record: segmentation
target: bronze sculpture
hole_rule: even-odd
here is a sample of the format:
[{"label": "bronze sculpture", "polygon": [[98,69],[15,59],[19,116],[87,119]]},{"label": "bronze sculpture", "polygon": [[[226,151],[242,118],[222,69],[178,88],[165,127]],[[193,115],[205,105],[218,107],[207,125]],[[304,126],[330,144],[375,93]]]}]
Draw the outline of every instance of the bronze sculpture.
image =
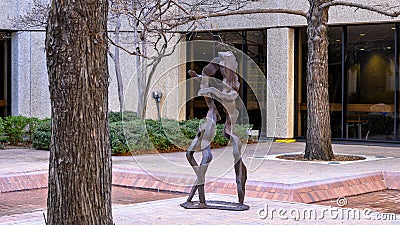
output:
[{"label": "bronze sculpture", "polygon": [[[196,174],[197,180],[193,186],[186,202],[180,205],[185,208],[208,208],[240,211],[249,209],[249,206],[244,204],[245,189],[245,185],[247,178],[247,170],[241,158],[241,151],[242,143],[235,131],[235,124],[239,116],[239,112],[236,108],[236,102],[240,85],[236,72],[238,64],[233,53],[229,51],[225,52],[218,52],[218,57],[215,57],[208,65],[203,68],[201,76],[194,71],[189,70],[189,74],[193,77],[197,77],[201,79],[200,88],[198,95],[203,96],[209,109],[204,123],[200,125],[196,136],[187,150],[186,157]],[[217,121],[221,119],[213,99],[218,100],[223,105],[226,116],[226,120],[223,131],[224,136],[228,138],[232,144],[238,196],[238,203],[233,203],[218,201],[210,201],[206,202],[204,189],[205,177],[208,166],[212,159],[210,144],[215,135]],[[199,166],[193,155],[195,151],[202,151],[202,159]],[[214,76],[219,69],[223,77],[222,82],[215,82]],[[194,195],[198,190],[199,202],[192,201]]]}]

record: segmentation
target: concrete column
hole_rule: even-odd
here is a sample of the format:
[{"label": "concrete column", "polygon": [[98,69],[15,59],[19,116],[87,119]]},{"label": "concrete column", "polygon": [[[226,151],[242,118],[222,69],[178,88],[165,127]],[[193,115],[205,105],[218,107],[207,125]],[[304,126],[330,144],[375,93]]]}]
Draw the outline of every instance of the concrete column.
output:
[{"label": "concrete column", "polygon": [[48,79],[46,65],[45,47],[44,45],[45,35],[44,31],[32,32],[27,31],[14,34],[12,38],[12,110],[12,115],[21,115],[41,118],[50,117],[51,111],[50,98],[48,86]]},{"label": "concrete column", "polygon": [[268,89],[267,96],[267,137],[288,138],[292,138],[294,134],[294,54],[294,30],[289,28],[273,28],[267,30],[267,85]]},{"label": "concrete column", "polygon": [[46,62],[45,43],[45,31],[38,31],[36,32],[31,32],[31,47],[30,45],[31,53],[31,99],[30,103],[31,107],[31,116],[40,118],[51,117],[51,103],[50,98],[49,85]]},{"label": "concrete column", "polygon": [[31,40],[31,36],[30,32],[21,32],[13,35],[12,42],[12,48],[11,52],[12,56],[12,115],[20,115],[31,116],[30,102],[31,96],[31,57],[30,50]]}]

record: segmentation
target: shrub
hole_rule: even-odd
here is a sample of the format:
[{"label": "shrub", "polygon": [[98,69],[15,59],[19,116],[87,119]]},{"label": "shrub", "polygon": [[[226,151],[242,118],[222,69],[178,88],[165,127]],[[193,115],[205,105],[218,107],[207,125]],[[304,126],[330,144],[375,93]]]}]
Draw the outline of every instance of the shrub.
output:
[{"label": "shrub", "polygon": [[122,117],[121,112],[115,112],[111,111],[108,113],[108,117],[109,123],[112,123],[122,121]]},{"label": "shrub", "polygon": [[180,150],[178,151],[186,150],[190,145],[194,137],[196,136],[200,120],[193,120],[195,121],[187,120],[190,122],[180,122],[172,120],[163,120],[162,123],[162,128],[164,132],[165,138],[171,143],[170,150]]},{"label": "shrub", "polygon": [[122,122],[114,122],[109,124],[110,130],[109,128],[110,139],[110,143],[113,155],[114,154],[124,154],[129,152],[129,147],[125,136]]},{"label": "shrub", "polygon": [[242,143],[247,143],[248,139],[249,141],[248,128],[251,127],[253,126],[250,124],[246,124],[240,125],[242,124],[236,124],[235,126],[236,132],[240,139],[241,139]]},{"label": "shrub", "polygon": [[109,119],[109,123],[119,122],[124,121],[131,121],[137,119],[138,117],[136,112],[128,111],[124,111],[123,113],[119,112],[116,112],[110,111],[108,117],[109,115],[108,121]]},{"label": "shrub", "polygon": [[179,122],[172,120],[162,120],[161,122],[157,120],[150,120],[150,119],[143,121],[138,119],[134,120],[121,122],[110,123],[110,138],[113,154],[125,154],[129,152],[135,154],[154,152],[167,152],[183,150],[187,149],[197,132],[199,120],[188,122]]},{"label": "shrub", "polygon": [[28,143],[32,143],[33,139],[33,135],[35,131],[38,127],[41,122],[42,124],[42,121],[40,119],[33,117],[29,118],[27,118],[27,126],[25,130],[26,138],[27,136],[27,141]]},{"label": "shrub", "polygon": [[18,116],[9,116],[4,118],[3,120],[4,132],[8,142],[12,145],[18,145],[19,142],[23,141],[23,137],[26,133],[26,129],[28,124],[29,124],[29,118],[20,115]]},{"label": "shrub", "polygon": [[189,119],[191,120],[187,120],[179,122],[180,130],[185,137],[189,139],[194,139],[198,131],[199,125],[205,121],[204,119]]},{"label": "shrub", "polygon": [[[163,151],[170,149],[172,146],[172,144],[165,134],[164,131],[163,127],[161,122],[157,120],[151,120],[149,119],[145,121],[146,127],[150,140],[156,149],[162,152]],[[169,123],[166,121],[164,121],[164,125],[165,124]]]},{"label": "shrub", "polygon": [[[198,131],[199,125],[205,120],[193,119],[179,122],[172,120],[165,120],[159,121],[150,119],[143,121],[137,118],[134,114],[130,114],[130,120],[118,121],[109,123],[110,144],[112,150],[112,154],[125,155],[129,153],[136,154],[161,152],[186,151]],[[51,133],[51,121],[48,119],[39,123],[33,135],[33,147],[36,149],[43,149],[48,150],[50,145]],[[213,147],[220,147],[228,144],[229,140],[222,135],[223,124],[217,124],[217,132],[212,144]],[[246,126],[236,125],[236,131],[243,140],[247,140]],[[112,113],[110,117],[113,121],[118,120],[118,113]]]},{"label": "shrub", "polygon": [[[163,121],[146,120],[146,127],[151,141],[155,148],[160,152],[165,152],[181,150],[186,150],[189,146],[196,135],[198,131],[199,125],[204,122],[204,119],[192,119],[188,120],[179,122],[172,120],[161,120]],[[228,139],[224,137],[222,132],[224,124],[217,124],[216,134],[211,144],[213,148],[214,147],[218,147],[225,146],[229,143]],[[235,125],[236,131],[239,137],[243,143],[247,142],[248,137],[247,133],[247,129],[248,125]]]},{"label": "shrub", "polygon": [[217,127],[216,134],[213,140],[212,144],[217,147],[220,146],[226,146],[229,142],[229,138],[228,140],[225,136],[224,138],[222,131],[223,131],[224,124],[217,124]]},{"label": "shrub", "polygon": [[[0,116],[0,143],[2,143],[6,142],[5,134],[4,133],[4,129],[3,120]],[[3,147],[4,149],[4,144]]]},{"label": "shrub", "polygon": [[113,154],[123,154],[132,153],[137,154],[145,152],[154,149],[154,148],[147,134],[144,122],[138,119],[135,120],[119,122],[110,123],[110,142]]},{"label": "shrub", "polygon": [[47,150],[51,149],[50,148],[51,136],[51,121],[50,119],[47,119],[40,121],[37,126],[37,127],[33,133],[32,138],[32,147],[36,149]]}]

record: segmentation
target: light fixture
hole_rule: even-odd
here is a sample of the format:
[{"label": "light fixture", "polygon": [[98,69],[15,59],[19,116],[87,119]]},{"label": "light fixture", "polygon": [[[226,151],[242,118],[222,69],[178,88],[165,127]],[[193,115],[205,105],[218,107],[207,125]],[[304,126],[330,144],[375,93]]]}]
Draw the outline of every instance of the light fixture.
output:
[{"label": "light fixture", "polygon": [[367,35],[364,33],[360,33],[360,37],[363,37]]},{"label": "light fixture", "polygon": [[152,94],[153,98],[158,102],[160,102],[162,96],[162,92],[160,91],[154,91]]},{"label": "light fixture", "polygon": [[162,92],[160,91],[154,91],[152,94],[152,96],[155,100],[156,101],[156,105],[158,113],[158,119],[161,120],[161,117],[159,104],[161,100],[162,96]]},{"label": "light fixture", "polygon": [[387,46],[386,49],[391,50],[393,48],[391,46]]},{"label": "light fixture", "polygon": [[336,42],[340,42],[341,40],[340,39],[336,39]]},{"label": "light fixture", "polygon": [[359,49],[362,51],[365,51],[365,49],[363,48]]},{"label": "light fixture", "polygon": [[390,29],[395,30],[396,30],[396,27],[393,27]]},{"label": "light fixture", "polygon": [[10,39],[11,37],[11,33],[10,33],[6,32],[8,33],[3,33],[2,38],[5,39]]}]

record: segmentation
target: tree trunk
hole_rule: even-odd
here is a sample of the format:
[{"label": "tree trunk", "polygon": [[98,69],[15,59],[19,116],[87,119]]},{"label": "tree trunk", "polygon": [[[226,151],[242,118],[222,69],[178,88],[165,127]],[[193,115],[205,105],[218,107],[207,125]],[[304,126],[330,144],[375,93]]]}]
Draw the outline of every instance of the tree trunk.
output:
[{"label": "tree trunk", "polygon": [[[144,120],[146,116],[147,106],[147,100],[148,92],[146,87],[151,84],[150,83],[150,78],[147,77],[147,60],[144,56],[141,59],[141,85],[140,90],[142,102],[140,108],[141,119]],[[147,40],[145,39],[146,33],[146,31],[143,31],[140,33],[141,51],[146,57],[148,53],[147,50]]]},{"label": "tree trunk", "polygon": [[[119,106],[120,112],[123,113],[124,107],[124,92],[122,76],[120,62],[120,51],[119,47],[115,46],[114,53],[114,60],[115,70],[117,81],[118,90]],[[114,40],[117,45],[119,44],[120,33],[121,21],[120,17],[118,14],[117,18],[115,30],[115,40]]]},{"label": "tree trunk", "polygon": [[84,224],[109,225],[113,224],[111,205],[111,153],[109,139],[107,119],[108,105],[108,87],[107,40],[106,36],[107,26],[108,0],[67,0],[61,1],[53,0],[51,6],[46,33],[46,51],[52,112],[52,132],[50,154],[48,197],[47,224]]},{"label": "tree trunk", "polygon": [[318,9],[320,5],[331,0],[309,0],[310,4],[310,9],[307,16],[307,21],[308,25],[307,29],[308,39],[308,44],[307,83],[307,138],[306,143],[305,158],[323,160],[330,160],[334,158],[331,140],[331,132],[329,108],[328,85],[328,29],[327,25],[328,19],[328,7],[323,10]]},{"label": "tree trunk", "polygon": [[146,54],[143,52],[141,52],[140,45],[140,41],[137,21],[134,21],[134,28],[133,26],[134,34],[134,40],[133,40],[136,52],[140,55],[135,55],[136,73],[137,78],[138,96],[137,112],[139,119],[140,117],[143,121],[145,119],[146,103],[144,97],[144,93],[146,85],[145,80],[146,82],[146,74],[144,74],[145,69],[144,71],[142,60],[142,56],[141,58],[140,54]]}]

